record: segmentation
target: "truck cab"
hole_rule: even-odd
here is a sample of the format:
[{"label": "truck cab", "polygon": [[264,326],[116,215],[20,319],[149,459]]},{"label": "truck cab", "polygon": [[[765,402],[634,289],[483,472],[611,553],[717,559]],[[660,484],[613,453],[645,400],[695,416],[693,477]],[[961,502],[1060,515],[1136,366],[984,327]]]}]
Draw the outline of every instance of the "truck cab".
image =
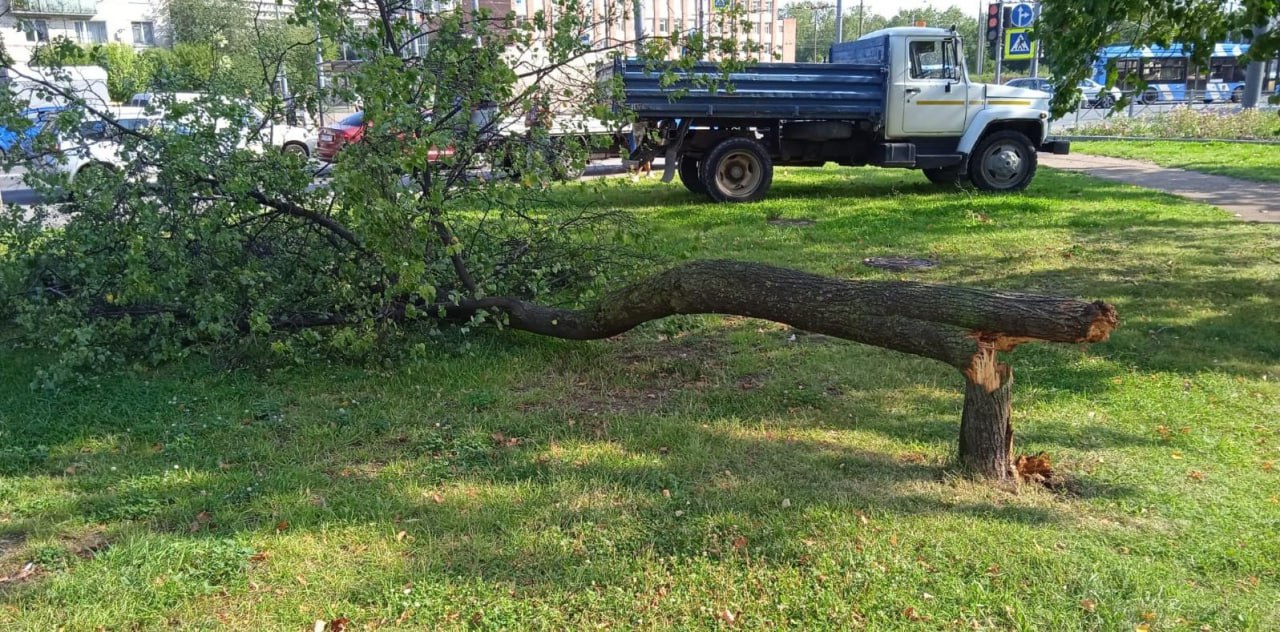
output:
[{"label": "truck cab", "polygon": [[869,41],[888,40],[890,90],[886,96],[885,137],[890,138],[907,138],[925,136],[960,137],[976,122],[1026,120],[1038,128],[1032,139],[1040,140],[1047,136],[1049,97],[1038,91],[994,84],[971,83],[966,72],[960,39],[951,31],[936,28],[897,27],[871,33],[853,42],[833,47],[833,56],[837,48],[863,46]]}]

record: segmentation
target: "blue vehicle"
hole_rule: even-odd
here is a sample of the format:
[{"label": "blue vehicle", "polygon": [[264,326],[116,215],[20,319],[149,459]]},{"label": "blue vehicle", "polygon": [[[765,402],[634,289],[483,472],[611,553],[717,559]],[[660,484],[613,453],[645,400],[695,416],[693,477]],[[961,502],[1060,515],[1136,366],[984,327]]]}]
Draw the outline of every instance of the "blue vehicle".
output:
[{"label": "blue vehicle", "polygon": [[5,157],[15,149],[29,149],[32,141],[44,127],[46,122],[61,112],[64,108],[58,106],[30,108],[21,112],[32,124],[20,133],[0,126],[0,159]]},{"label": "blue vehicle", "polygon": [[1106,83],[1108,63],[1114,61],[1117,69],[1117,86],[1126,91],[1137,90],[1139,77],[1147,83],[1141,93],[1135,95],[1135,100],[1146,104],[1188,102],[1239,102],[1243,95],[1246,62],[1240,58],[1250,49],[1248,44],[1220,43],[1215,45],[1208,68],[1196,69],[1190,65],[1190,49],[1178,43],[1168,47],[1119,45],[1109,46],[1100,50],[1093,63],[1093,79],[1100,83]]}]

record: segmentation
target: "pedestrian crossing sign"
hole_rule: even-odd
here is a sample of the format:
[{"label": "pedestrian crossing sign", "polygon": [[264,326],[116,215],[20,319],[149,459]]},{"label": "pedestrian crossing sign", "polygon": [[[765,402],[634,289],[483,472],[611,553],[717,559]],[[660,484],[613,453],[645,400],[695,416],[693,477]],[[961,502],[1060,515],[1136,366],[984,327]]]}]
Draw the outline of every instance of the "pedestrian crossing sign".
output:
[{"label": "pedestrian crossing sign", "polygon": [[1032,41],[1030,34],[1030,28],[1010,28],[1005,30],[1005,38],[1004,59],[1011,60],[1031,59],[1035,55],[1036,43]]}]

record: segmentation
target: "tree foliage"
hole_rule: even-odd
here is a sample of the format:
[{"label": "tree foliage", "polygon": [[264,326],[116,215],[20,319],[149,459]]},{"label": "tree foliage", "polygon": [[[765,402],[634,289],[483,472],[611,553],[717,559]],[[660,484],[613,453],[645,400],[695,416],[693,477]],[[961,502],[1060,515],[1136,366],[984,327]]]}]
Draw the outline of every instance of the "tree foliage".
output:
[{"label": "tree foliage", "polygon": [[[932,27],[949,28],[954,25],[963,40],[966,58],[972,65],[981,50],[978,28],[975,18],[959,8],[954,6],[944,10],[925,7],[912,9],[903,7],[893,16],[883,16],[866,10],[861,17],[861,34],[892,27],[911,26],[921,21]],[[796,60],[802,62],[824,61],[835,38],[835,12],[833,3],[806,1],[789,4],[781,10],[781,16],[796,19]],[[845,2],[845,9],[843,34],[846,41],[859,37],[859,8],[856,2]]]},{"label": "tree foliage", "polygon": [[[1248,58],[1258,60],[1272,58],[1280,49],[1280,24],[1269,30],[1260,28],[1280,21],[1280,0],[1044,0],[1037,36],[1043,40],[1047,66],[1060,87],[1073,86],[1091,73],[1091,63],[1100,47],[1117,42],[1125,42],[1136,46],[1182,44],[1190,48],[1192,65],[1207,66],[1215,43],[1226,40],[1230,35],[1242,36],[1251,42]],[[1055,94],[1054,111],[1060,114],[1070,110],[1074,90],[1058,89]],[[1115,72],[1113,67],[1109,84],[1114,82]]]},{"label": "tree foliage", "polygon": [[[294,359],[317,353],[365,354],[390,349],[406,329],[429,332],[448,326],[503,325],[506,317],[496,310],[474,309],[462,316],[457,308],[488,297],[504,296],[570,306],[590,300],[638,261],[626,215],[547,189],[564,167],[585,162],[586,138],[583,120],[618,129],[627,115],[610,107],[612,84],[596,84],[594,67],[620,51],[624,41],[582,38],[600,21],[618,23],[621,15],[595,15],[590,7],[568,0],[530,20],[457,11],[423,14],[408,0],[377,0],[357,6],[302,0],[289,27],[347,43],[364,57],[337,83],[336,96],[364,104],[365,138],[343,150],[325,185],[315,186],[313,165],[264,146],[265,128],[279,111],[277,99],[248,94],[269,116],[257,120],[226,69],[215,63],[204,98],[192,103],[159,102],[163,123],[147,130],[112,129],[123,167],[67,177],[41,170],[30,178],[48,198],[71,203],[7,210],[0,222],[0,279],[23,342],[58,353],[59,361],[44,378],[55,381],[94,367],[161,361],[194,352],[268,348]],[[661,73],[659,59],[684,54],[678,65],[711,55],[732,69],[740,56],[729,37],[675,35],[628,47]],[[235,75],[266,85],[302,46],[262,29]],[[85,105],[61,113],[56,127],[72,138],[87,120],[110,120],[110,114]],[[132,81],[143,57],[108,47],[106,62]],[[557,125],[525,127],[526,115],[535,104],[555,103]],[[21,104],[0,103],[0,116],[12,121]],[[152,69],[163,69],[185,49],[177,48]],[[189,48],[193,66],[209,60]],[[740,23],[726,13],[725,33]]]}]

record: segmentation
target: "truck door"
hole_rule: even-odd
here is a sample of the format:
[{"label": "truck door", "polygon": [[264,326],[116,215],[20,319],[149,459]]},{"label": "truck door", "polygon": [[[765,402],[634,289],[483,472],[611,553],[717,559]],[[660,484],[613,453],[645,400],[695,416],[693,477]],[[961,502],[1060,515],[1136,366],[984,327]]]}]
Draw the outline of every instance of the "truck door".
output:
[{"label": "truck door", "polygon": [[906,56],[900,73],[901,83],[897,86],[898,98],[902,100],[902,131],[908,135],[942,136],[961,135],[965,129],[968,107],[968,85],[957,57],[954,39],[933,37],[907,38],[901,54]]}]

